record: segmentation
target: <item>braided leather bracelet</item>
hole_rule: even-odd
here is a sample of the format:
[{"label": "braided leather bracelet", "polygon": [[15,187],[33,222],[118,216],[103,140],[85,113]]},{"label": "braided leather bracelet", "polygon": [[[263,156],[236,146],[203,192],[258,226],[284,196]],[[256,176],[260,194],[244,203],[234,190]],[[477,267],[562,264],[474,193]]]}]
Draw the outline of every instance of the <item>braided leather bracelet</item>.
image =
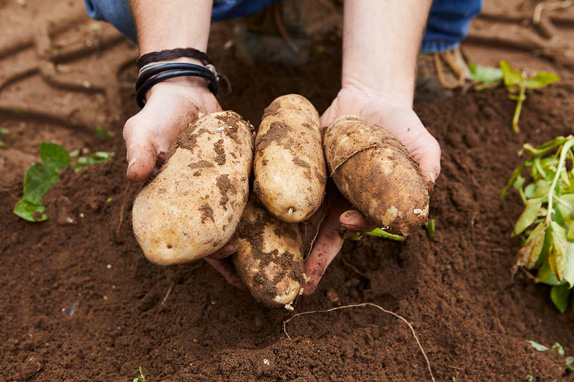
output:
[{"label": "braided leather bracelet", "polygon": [[136,83],[136,100],[139,107],[142,108],[145,106],[145,94],[150,88],[156,84],[171,78],[183,76],[191,76],[203,78],[207,80],[210,91],[216,96],[219,89],[218,77],[213,66],[209,65],[214,70],[211,70],[207,67],[200,65],[188,63],[176,62],[178,63],[154,63],[153,67],[150,62],[141,70]]}]

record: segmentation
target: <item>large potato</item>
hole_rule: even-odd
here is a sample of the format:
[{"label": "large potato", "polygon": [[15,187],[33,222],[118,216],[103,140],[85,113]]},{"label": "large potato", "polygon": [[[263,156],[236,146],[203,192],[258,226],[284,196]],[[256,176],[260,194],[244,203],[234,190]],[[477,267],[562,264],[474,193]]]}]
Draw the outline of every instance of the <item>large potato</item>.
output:
[{"label": "large potato", "polygon": [[391,133],[382,127],[371,124],[357,117],[348,115],[337,119],[327,129],[324,136],[325,154],[331,175],[341,193],[364,215],[373,223],[391,233],[406,236],[413,230],[426,222],[429,208],[429,195],[417,162],[412,159],[403,144]]},{"label": "large potato", "polygon": [[265,111],[257,135],[255,143],[254,174],[254,191],[265,206],[273,215],[286,222],[301,222],[307,220],[320,206],[324,197],[327,176],[323,150],[319,116],[317,111],[309,101],[300,95],[291,94],[277,98]]},{"label": "large potato", "polygon": [[233,256],[233,262],[237,272],[255,299],[269,307],[287,306],[298,296],[304,279],[304,269],[302,253],[302,241],[300,232],[297,224],[283,222],[273,216],[252,198],[247,205],[238,228],[237,237],[240,249]]},{"label": "large potato", "polygon": [[253,127],[234,112],[227,111],[212,114],[201,117],[179,136],[170,148],[166,161],[157,176],[142,188],[136,197],[133,208],[133,227],[136,238],[148,260],[157,264],[166,265],[190,262],[209,255],[223,247],[233,235],[248,199],[249,187],[248,181],[252,162]]}]

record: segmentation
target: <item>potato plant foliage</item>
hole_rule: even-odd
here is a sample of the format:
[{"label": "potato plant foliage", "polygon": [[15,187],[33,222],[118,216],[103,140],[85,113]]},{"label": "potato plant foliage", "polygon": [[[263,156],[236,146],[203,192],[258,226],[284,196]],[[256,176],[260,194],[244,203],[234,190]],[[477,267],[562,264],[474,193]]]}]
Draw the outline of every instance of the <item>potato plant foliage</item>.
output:
[{"label": "potato plant foliage", "polygon": [[[503,199],[511,187],[517,189],[525,207],[514,228],[513,236],[521,235],[525,238],[522,247],[518,252],[513,272],[522,267],[529,269],[536,269],[536,282],[552,285],[551,298],[556,307],[562,312],[566,312],[574,282],[574,148],[574,136],[559,137],[538,147],[526,143],[522,149],[529,157],[515,170],[502,194]],[[529,172],[528,178],[522,177],[525,171]]]},{"label": "potato plant foliage", "polygon": [[483,67],[470,64],[469,67],[472,78],[475,83],[475,89],[480,91],[494,88],[503,83],[508,93],[511,100],[516,101],[516,105],[512,121],[512,128],[515,133],[519,133],[519,120],[524,101],[526,100],[526,90],[531,89],[542,88],[560,80],[559,76],[553,73],[545,72],[539,72],[530,77],[512,67],[507,61],[499,61],[500,68],[488,67]]}]

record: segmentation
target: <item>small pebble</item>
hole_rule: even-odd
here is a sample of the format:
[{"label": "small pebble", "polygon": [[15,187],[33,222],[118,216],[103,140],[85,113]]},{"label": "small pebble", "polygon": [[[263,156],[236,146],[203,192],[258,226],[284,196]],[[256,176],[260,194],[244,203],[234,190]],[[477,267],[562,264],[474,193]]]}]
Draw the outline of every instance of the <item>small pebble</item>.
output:
[{"label": "small pebble", "polygon": [[332,304],[337,304],[339,301],[340,300],[338,295],[334,289],[329,289],[327,292],[327,297]]},{"label": "small pebble", "polygon": [[21,366],[20,375],[22,379],[27,379],[32,377],[38,373],[43,367],[42,363],[42,359],[38,356],[34,355],[30,355],[24,362]]}]

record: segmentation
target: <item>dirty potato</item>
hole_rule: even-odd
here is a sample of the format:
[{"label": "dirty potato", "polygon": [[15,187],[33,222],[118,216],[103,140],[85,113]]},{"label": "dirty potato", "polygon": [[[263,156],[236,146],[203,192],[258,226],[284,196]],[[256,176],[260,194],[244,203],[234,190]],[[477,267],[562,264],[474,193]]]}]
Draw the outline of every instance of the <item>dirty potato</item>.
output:
[{"label": "dirty potato", "polygon": [[300,95],[292,94],[276,98],[265,111],[257,135],[255,143],[254,172],[254,190],[260,200],[273,215],[286,222],[301,222],[307,220],[321,205],[325,190],[327,176],[322,144],[319,115],[311,103]]},{"label": "dirty potato", "polygon": [[166,265],[190,262],[209,255],[223,247],[234,233],[248,199],[249,187],[248,181],[252,162],[253,127],[234,112],[227,111],[212,114],[201,117],[179,136],[170,148],[165,162],[157,176],[142,188],[136,197],[133,208],[133,227],[136,238],[148,260],[159,265]]},{"label": "dirty potato", "polygon": [[325,153],[331,176],[341,193],[368,219],[379,227],[391,233],[406,236],[413,230],[426,222],[429,208],[429,195],[417,162],[412,159],[403,144],[391,133],[382,127],[371,124],[357,117],[348,115],[337,119],[327,129],[324,136]]},{"label": "dirty potato", "polygon": [[252,197],[246,207],[238,227],[237,238],[240,249],[233,256],[233,262],[237,272],[256,300],[270,307],[288,306],[299,295],[301,284],[304,280],[304,271],[301,235],[297,224],[284,222],[274,217]]}]

